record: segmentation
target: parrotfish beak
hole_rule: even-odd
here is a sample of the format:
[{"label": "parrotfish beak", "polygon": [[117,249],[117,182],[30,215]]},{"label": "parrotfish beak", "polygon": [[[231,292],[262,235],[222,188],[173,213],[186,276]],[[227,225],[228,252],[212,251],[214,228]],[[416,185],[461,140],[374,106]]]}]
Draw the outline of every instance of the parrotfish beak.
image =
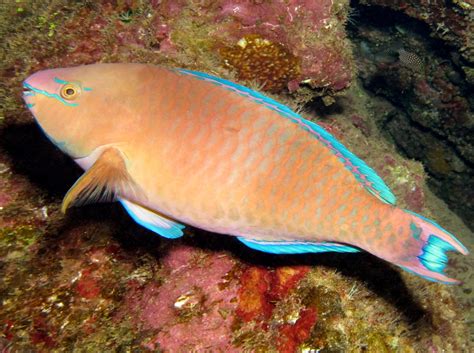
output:
[{"label": "parrotfish beak", "polygon": [[36,99],[41,95],[49,97],[56,92],[58,88],[58,84],[54,80],[55,71],[59,71],[56,69],[51,70],[46,70],[37,72],[28,77],[23,83],[23,98],[27,106],[30,110],[34,107],[36,103]]},{"label": "parrotfish beak", "polygon": [[62,145],[51,136],[51,131],[43,126],[46,121],[50,120],[47,113],[48,109],[44,109],[44,105],[49,103],[50,98],[56,96],[56,92],[58,89],[58,84],[53,79],[55,70],[46,70],[35,73],[30,76],[22,83],[23,91],[23,99],[34,118],[34,119],[44,133],[52,142],[58,146]]},{"label": "parrotfish beak", "polygon": [[34,97],[36,94],[36,93],[31,85],[25,80],[23,83],[23,94],[22,96],[27,106],[30,110],[34,107]]},{"label": "parrotfish beak", "polygon": [[23,82],[23,86],[30,87],[34,89],[38,89],[47,90],[54,87],[54,80],[53,80],[55,73],[59,69],[53,69],[51,70],[45,70],[37,72],[31,75]]},{"label": "parrotfish beak", "polygon": [[48,71],[41,71],[36,73],[35,73],[27,78],[23,83],[23,98],[27,106],[32,112],[35,105],[35,101],[37,97],[40,93],[39,94],[39,89],[46,84],[46,78],[44,73]]}]

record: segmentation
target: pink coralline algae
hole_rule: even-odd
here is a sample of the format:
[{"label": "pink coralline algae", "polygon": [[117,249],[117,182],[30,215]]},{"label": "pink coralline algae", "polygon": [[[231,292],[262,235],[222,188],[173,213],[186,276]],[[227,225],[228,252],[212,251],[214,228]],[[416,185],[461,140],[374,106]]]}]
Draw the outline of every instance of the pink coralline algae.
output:
[{"label": "pink coralline algae", "polygon": [[[168,55],[184,44],[188,40],[182,35],[183,27],[195,28],[195,43],[202,43],[199,49],[201,53],[209,51],[206,55],[212,55],[216,48],[224,65],[235,71],[240,79],[247,81],[255,81],[268,91],[279,92],[286,87],[292,92],[303,82],[315,88],[322,88],[337,91],[347,88],[352,78],[352,62],[350,47],[345,37],[344,26],[347,17],[348,3],[342,0],[336,2],[323,0],[314,1],[298,0],[287,1],[275,0],[261,2],[237,0],[222,0],[216,2],[190,6],[183,2],[164,1],[156,8],[157,14],[152,23],[155,29],[155,37],[160,43],[160,50]],[[203,28],[207,29],[201,36],[199,31]]]},{"label": "pink coralline algae", "polygon": [[[192,247],[180,245],[172,248],[162,260],[159,276],[166,279],[159,281],[153,281],[143,285],[134,280],[129,281],[122,311],[117,314],[115,320],[120,321],[130,316],[137,326],[156,333],[143,344],[151,350],[159,349],[172,352],[187,349],[197,351],[209,349],[213,351],[239,352],[238,345],[235,341],[234,332],[242,323],[258,322],[263,333],[270,326],[275,305],[286,298],[309,271],[309,266],[285,266],[273,269],[255,266],[245,266],[224,253],[206,253]],[[282,352],[290,352],[289,347],[296,347],[307,338],[316,320],[316,311],[311,308],[302,310],[296,323],[279,325],[275,330],[282,332],[283,339],[279,344]]]},{"label": "pink coralline algae", "polygon": [[[257,21],[263,24],[262,25],[270,28],[275,27],[284,22],[291,23],[303,18],[314,24],[318,28],[331,13],[332,2],[318,1],[311,0],[269,1],[265,2],[261,1],[237,0],[224,0],[220,5],[222,9],[221,15],[225,16],[229,15],[238,18],[244,26],[252,27],[257,25]],[[285,19],[279,16],[284,13],[286,13]]]},{"label": "pink coralline algae", "polygon": [[[293,0],[288,2],[279,0],[264,2],[226,0],[221,3],[221,11],[217,19],[218,26],[229,35],[225,39],[227,45],[232,45],[236,48],[242,47],[242,39],[249,35],[258,35],[269,42],[282,44],[299,63],[299,72],[293,72],[293,78],[289,74],[287,84],[292,89],[296,89],[298,82],[305,82],[315,87],[326,87],[337,91],[347,87],[351,79],[351,68],[350,57],[342,25],[347,11],[345,2]],[[240,63],[230,62],[230,66],[236,67],[239,76],[245,66],[259,59],[256,55],[247,59],[242,59]],[[265,79],[254,73],[256,79],[261,82]],[[278,57],[274,57],[274,61],[278,62]]]},{"label": "pink coralline algae", "polygon": [[209,348],[216,351],[237,352],[231,343],[231,326],[233,322],[233,313],[237,306],[236,297],[238,282],[230,275],[236,263],[228,255],[221,253],[205,254],[191,247],[177,247],[170,250],[163,260],[163,275],[167,276],[164,283],[150,283],[142,288],[131,282],[128,298],[130,310],[127,315],[133,314],[137,323],[149,330],[159,330],[155,337],[151,338],[147,346],[151,349],[162,349],[169,352],[186,351],[204,351]]}]

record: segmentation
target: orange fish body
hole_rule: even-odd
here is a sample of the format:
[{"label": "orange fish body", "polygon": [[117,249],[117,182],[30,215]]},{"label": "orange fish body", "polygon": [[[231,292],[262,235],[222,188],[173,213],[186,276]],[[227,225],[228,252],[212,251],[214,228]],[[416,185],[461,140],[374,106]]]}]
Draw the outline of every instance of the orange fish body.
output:
[{"label": "orange fish body", "polygon": [[182,236],[183,223],[215,232],[234,235],[253,249],[275,253],[296,253],[329,251],[354,252],[360,248],[428,279],[448,283],[456,283],[443,273],[447,260],[445,251],[456,250],[467,255],[467,250],[450,234],[435,223],[395,206],[395,197],[375,172],[319,126],[269,98],[245,87],[202,73],[184,70],[171,70],[140,64],[103,64],[38,72],[25,81],[26,101],[37,120],[49,137],[87,171],[66,195],[63,206],[100,199],[113,193],[138,223],[168,238]]}]

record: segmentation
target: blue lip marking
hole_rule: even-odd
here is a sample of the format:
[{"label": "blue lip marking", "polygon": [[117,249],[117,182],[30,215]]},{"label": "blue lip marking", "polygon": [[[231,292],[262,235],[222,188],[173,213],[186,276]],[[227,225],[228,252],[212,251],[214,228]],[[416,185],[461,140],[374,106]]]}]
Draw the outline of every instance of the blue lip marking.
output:
[{"label": "blue lip marking", "polygon": [[32,103],[28,103],[26,104],[28,108],[33,108],[34,106],[34,104]]},{"label": "blue lip marking", "polygon": [[59,101],[65,105],[68,106],[74,107],[80,105],[77,103],[72,103],[68,102],[62,98],[62,97],[57,94],[48,92],[44,90],[39,90],[41,89],[36,88],[25,82],[23,85],[24,87],[29,89],[35,92],[43,95],[50,98],[53,98]]}]

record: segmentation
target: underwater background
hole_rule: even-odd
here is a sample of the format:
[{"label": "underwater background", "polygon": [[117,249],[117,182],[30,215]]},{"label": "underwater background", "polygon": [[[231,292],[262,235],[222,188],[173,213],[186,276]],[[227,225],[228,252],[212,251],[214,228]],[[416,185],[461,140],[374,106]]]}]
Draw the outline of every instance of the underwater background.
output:
[{"label": "underwater background", "polygon": [[0,260],[0,351],[5,352],[464,352],[473,351],[473,257],[450,256],[449,274],[465,283],[455,287],[430,282],[407,273],[367,253],[276,256],[253,251],[233,239],[190,228],[181,240],[165,240],[135,224],[117,204],[92,205],[70,210],[65,217],[60,211],[61,199],[82,172],[72,161],[49,143],[35,123],[21,100],[22,80],[37,70],[103,62],[138,62],[198,70],[251,86],[302,112],[303,116],[320,124],[377,171],[397,195],[399,205],[436,220],[473,251],[474,203],[473,87],[474,83],[473,5],[470,1],[298,0],[135,1],[129,0],[77,1],[0,1]]}]

